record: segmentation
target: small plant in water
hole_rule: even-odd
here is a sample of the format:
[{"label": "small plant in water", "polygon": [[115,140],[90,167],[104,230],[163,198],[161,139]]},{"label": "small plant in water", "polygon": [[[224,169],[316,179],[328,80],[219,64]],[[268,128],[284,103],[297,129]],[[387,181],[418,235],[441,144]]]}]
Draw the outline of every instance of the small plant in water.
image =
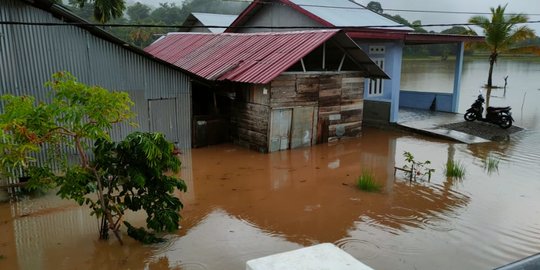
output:
[{"label": "small plant in water", "polygon": [[496,171],[498,172],[498,168],[500,160],[497,158],[490,156],[485,159],[484,161],[484,167],[487,171],[488,173],[492,173]]},{"label": "small plant in water", "polygon": [[362,171],[362,173],[359,177],[357,181],[357,187],[361,190],[371,192],[377,192],[381,190],[382,189],[382,185],[380,183],[376,182],[374,177],[372,173],[369,171]]},{"label": "small plant in water", "polygon": [[402,170],[405,171],[410,181],[427,176],[429,181],[433,172],[435,171],[435,169],[428,167],[431,163],[429,160],[422,162],[416,161],[411,153],[407,151],[404,151],[403,155],[407,164],[402,167]]},{"label": "small plant in water", "polygon": [[447,162],[446,166],[445,171],[446,176],[449,177],[460,179],[464,178],[465,174],[465,168],[463,164],[461,162],[452,160],[448,162]]}]

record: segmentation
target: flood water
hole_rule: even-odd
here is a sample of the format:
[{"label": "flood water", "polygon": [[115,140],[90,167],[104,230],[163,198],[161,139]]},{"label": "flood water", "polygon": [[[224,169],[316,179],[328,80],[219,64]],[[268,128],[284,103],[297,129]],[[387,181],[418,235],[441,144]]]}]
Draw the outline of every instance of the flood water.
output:
[{"label": "flood water", "polygon": [[[245,262],[250,259],[324,242],[334,243],[356,258],[376,269],[490,269],[536,253],[540,252],[540,109],[537,86],[531,84],[523,88],[527,95],[522,120],[517,119],[527,129],[506,141],[475,145],[460,144],[407,133],[369,128],[365,128],[360,138],[306,148],[267,154],[262,154],[227,144],[186,151],[183,156],[182,177],[187,181],[189,192],[181,195],[185,205],[180,231],[166,236],[168,242],[159,245],[143,246],[125,236],[125,246],[121,246],[114,240],[98,242],[98,224],[86,209],[52,195],[0,205],[0,269],[245,269]],[[419,161],[430,160],[436,171],[430,181],[408,182],[400,173],[394,178],[394,166],[405,165],[402,153],[409,150]],[[363,170],[370,170],[384,187],[382,193],[366,193],[355,188],[354,183]],[[445,177],[443,165],[453,159],[465,164],[466,176],[460,180]],[[483,162],[489,156],[500,160],[498,171],[487,172]],[[510,74],[506,100],[516,102],[524,97],[512,98],[509,90],[518,82],[517,75]],[[462,100],[473,99],[476,88],[462,95]],[[142,222],[144,217],[133,215],[129,218]]]}]

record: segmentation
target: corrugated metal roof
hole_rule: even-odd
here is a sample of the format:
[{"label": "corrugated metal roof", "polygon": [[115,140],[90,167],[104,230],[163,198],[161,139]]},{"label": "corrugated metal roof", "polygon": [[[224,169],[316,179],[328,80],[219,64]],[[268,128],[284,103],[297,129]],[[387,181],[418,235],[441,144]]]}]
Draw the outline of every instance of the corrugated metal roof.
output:
[{"label": "corrugated metal roof", "polygon": [[340,27],[348,27],[346,26],[358,27],[383,26],[378,28],[392,30],[404,30],[409,31],[414,30],[408,27],[403,27],[398,23],[372,11],[361,5],[349,0],[291,0],[289,1],[314,15],[335,26]]},{"label": "corrugated metal roof", "polygon": [[237,15],[218,14],[210,13],[199,13],[193,12],[192,15],[205,26],[221,26],[224,28],[207,28],[213,33],[223,33],[227,26],[228,27],[237,17]]},{"label": "corrugated metal roof", "polygon": [[242,34],[228,33],[217,34],[199,33],[170,33],[155,42],[144,50],[156,57],[182,68],[209,80],[227,81],[261,84],[268,83],[308,54],[336,35],[341,38],[335,40],[347,49],[347,54],[356,62],[360,70],[364,70],[368,76],[388,78],[354,42],[337,30],[318,30],[312,31],[261,33],[246,33]]}]

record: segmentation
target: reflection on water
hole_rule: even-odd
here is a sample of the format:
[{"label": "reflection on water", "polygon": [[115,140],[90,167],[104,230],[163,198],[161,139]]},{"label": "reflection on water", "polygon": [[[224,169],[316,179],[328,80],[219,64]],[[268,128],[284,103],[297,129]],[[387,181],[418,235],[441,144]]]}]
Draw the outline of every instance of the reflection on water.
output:
[{"label": "reflection on water", "polygon": [[[540,93],[540,85],[537,79],[540,72],[540,62],[527,59],[513,60],[501,57],[494,68],[493,75],[493,85],[504,86],[504,79],[507,75],[507,89],[494,89],[492,93],[491,106],[511,106],[516,125],[530,129],[540,129]],[[455,61],[430,61],[406,60],[403,65],[402,72],[401,89],[452,93],[453,85],[453,79]],[[465,59],[461,83],[461,92],[459,106],[459,112],[464,113],[476,99],[479,90],[486,84],[489,65],[487,59]]]},{"label": "reflection on water", "polygon": [[[188,193],[181,195],[185,204],[183,225],[177,234],[167,235],[167,243],[144,247],[128,238],[122,248],[113,240],[107,242],[97,241],[97,222],[85,209],[51,195],[41,198],[0,205],[0,253],[6,257],[0,261],[1,269],[242,269],[246,260],[322,242],[332,242],[372,267],[380,269],[481,269],[492,268],[537,252],[540,239],[539,190],[540,134],[534,131],[526,132],[508,142],[477,145],[465,145],[376,129],[366,129],[361,137],[332,144],[262,155],[231,145],[222,145],[184,152],[183,175],[190,189]],[[400,177],[394,180],[393,167],[404,165],[402,151],[411,151],[418,160],[430,160],[436,171],[430,182],[410,183]],[[353,184],[363,169],[370,170],[385,187],[383,193],[368,193],[357,190]],[[443,165],[452,158],[466,165],[467,173],[463,181],[457,182],[443,176]],[[488,154],[501,158],[498,173],[488,175],[483,168],[483,160]],[[143,221],[144,217],[132,215],[136,220]]]}]

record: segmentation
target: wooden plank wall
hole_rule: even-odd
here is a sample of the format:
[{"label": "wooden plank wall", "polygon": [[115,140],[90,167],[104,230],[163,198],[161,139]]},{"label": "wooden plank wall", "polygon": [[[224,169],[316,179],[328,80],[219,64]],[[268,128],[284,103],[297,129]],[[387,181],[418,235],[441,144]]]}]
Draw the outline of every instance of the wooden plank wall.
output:
[{"label": "wooden plank wall", "polygon": [[270,117],[272,109],[312,106],[318,108],[318,118],[315,122],[317,134],[316,142],[321,143],[338,140],[343,137],[356,137],[361,133],[363,106],[364,78],[357,73],[336,73],[334,74],[288,74],[280,75],[269,84],[263,85],[248,85],[238,86],[236,93],[236,99],[231,108],[231,135],[234,143],[261,152],[268,152],[268,143],[270,131]]},{"label": "wooden plank wall", "polygon": [[292,107],[311,106],[317,105],[319,96],[319,75],[280,75],[270,83],[270,106],[274,108]]},{"label": "wooden plank wall", "polygon": [[270,107],[275,108],[306,106],[318,106],[318,110],[317,142],[320,143],[337,140],[341,137],[356,137],[361,133],[363,106],[364,78],[358,73],[337,73],[335,74],[288,74],[279,76],[271,82]]},{"label": "wooden plank wall", "polygon": [[356,137],[360,135],[362,124],[364,80],[359,74],[340,74],[342,75],[322,76],[320,80],[319,107],[319,123],[323,123],[318,128],[324,132],[328,131],[328,138],[323,138],[322,142],[334,141],[342,137]]},{"label": "wooden plank wall", "polygon": [[246,86],[240,87],[236,92],[237,99],[232,103],[231,114],[231,124],[230,133],[234,144],[236,144],[260,152],[268,152],[268,138],[269,130],[270,108],[267,104],[269,94],[263,94],[263,88],[269,86],[258,85],[256,86]]}]

